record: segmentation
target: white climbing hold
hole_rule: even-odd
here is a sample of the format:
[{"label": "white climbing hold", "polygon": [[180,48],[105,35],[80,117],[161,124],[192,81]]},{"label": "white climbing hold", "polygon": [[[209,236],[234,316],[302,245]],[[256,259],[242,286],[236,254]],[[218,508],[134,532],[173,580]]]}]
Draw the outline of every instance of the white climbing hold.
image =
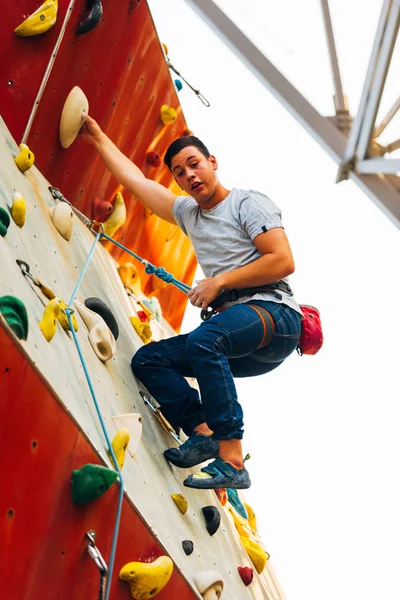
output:
[{"label": "white climbing hold", "polygon": [[102,317],[75,299],[74,303],[78,311],[89,331],[89,341],[95,353],[102,362],[105,362],[114,356],[116,349],[116,344],[114,336]]},{"label": "white climbing hold", "polygon": [[62,237],[68,241],[71,239],[73,228],[73,213],[71,207],[67,203],[63,202],[59,202],[56,206],[49,208],[49,213],[52,221],[55,227]]},{"label": "white climbing hold", "polygon": [[204,600],[218,600],[222,595],[224,584],[222,577],[216,572],[211,570],[209,571],[203,571],[198,573],[194,576],[194,580],[199,591],[203,596]]},{"label": "white climbing hold", "polygon": [[83,114],[88,113],[89,107],[88,101],[82,89],[77,86],[75,86],[70,92],[65,101],[62,111],[59,129],[59,135],[61,146],[65,149],[69,147],[75,140],[84,122]]}]

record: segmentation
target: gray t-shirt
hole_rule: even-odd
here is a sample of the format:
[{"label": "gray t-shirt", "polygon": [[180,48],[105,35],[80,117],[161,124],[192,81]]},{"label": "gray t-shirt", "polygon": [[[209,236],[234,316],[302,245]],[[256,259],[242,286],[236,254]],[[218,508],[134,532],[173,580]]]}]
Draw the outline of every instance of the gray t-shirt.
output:
[{"label": "gray t-shirt", "polygon": [[[180,196],[176,198],[173,208],[174,217],[178,225],[190,239],[194,248],[198,261],[206,277],[211,277],[241,267],[254,261],[262,256],[252,241],[256,236],[273,228],[283,227],[281,219],[281,211],[268,197],[256,191],[233,188],[224,200],[211,209],[203,211],[192,197],[186,196]],[[284,292],[278,291],[282,296],[281,300],[276,297],[273,292],[265,292],[253,295],[251,298],[276,302],[281,302],[302,313],[294,297]],[[232,303],[247,302],[251,297],[247,296],[239,299]]]}]

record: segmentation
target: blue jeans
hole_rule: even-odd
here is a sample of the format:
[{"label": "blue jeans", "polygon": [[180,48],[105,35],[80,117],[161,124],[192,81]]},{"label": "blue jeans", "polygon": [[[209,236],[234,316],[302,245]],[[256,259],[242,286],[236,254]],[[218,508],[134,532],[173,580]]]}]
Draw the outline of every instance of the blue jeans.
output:
[{"label": "blue jeans", "polygon": [[[297,345],[300,334],[300,315],[286,305],[267,301],[253,301],[249,303],[236,304],[214,316],[190,333],[151,343],[140,348],[132,359],[132,370],[158,402],[166,418],[176,427],[181,427],[188,436],[201,422],[207,422],[216,440],[243,439],[243,412],[237,397],[234,378],[260,375],[276,368],[293,352]],[[185,377],[195,377],[199,385],[201,400],[198,391],[187,384]],[[263,319],[260,307],[268,312],[267,319]],[[266,338],[268,344],[260,348]]]}]

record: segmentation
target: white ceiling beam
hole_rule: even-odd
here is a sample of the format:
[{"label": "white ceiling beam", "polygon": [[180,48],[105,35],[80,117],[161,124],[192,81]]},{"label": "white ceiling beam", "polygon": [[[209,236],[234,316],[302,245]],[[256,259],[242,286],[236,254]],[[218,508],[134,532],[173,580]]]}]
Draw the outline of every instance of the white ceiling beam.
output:
[{"label": "white ceiling beam", "polygon": [[359,159],[363,159],[367,157],[370,144],[383,91],[387,76],[398,32],[400,20],[400,0],[392,0],[387,17],[380,47],[376,63],[376,68],[372,80],[370,89],[360,130],[360,135],[356,154]]},{"label": "white ceiling beam", "polygon": [[[228,17],[212,0],[185,0],[235,53],[240,59],[303,126],[339,165],[343,164],[347,141],[347,137],[338,129],[329,117],[322,116],[277,69]],[[400,195],[398,189],[382,175],[362,175],[350,170],[348,177],[358,185],[385,213],[394,222],[396,226],[400,228]],[[389,4],[391,0],[385,0],[384,5]]]},{"label": "white ceiling beam", "polygon": [[338,59],[332,24],[328,0],[321,0],[321,6],[327,42],[335,93],[334,97],[335,103],[335,111],[343,113],[349,111],[343,90]]}]

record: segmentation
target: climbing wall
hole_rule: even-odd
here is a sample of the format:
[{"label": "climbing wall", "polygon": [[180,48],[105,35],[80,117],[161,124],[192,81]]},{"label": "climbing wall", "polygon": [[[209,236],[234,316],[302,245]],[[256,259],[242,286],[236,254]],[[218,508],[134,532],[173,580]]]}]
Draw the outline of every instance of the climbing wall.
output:
[{"label": "climbing wall", "polygon": [[[19,37],[12,32],[41,3],[36,0],[16,0],[5,12],[1,27],[0,46],[0,63],[2,67],[2,78],[0,82],[0,100],[1,114],[15,139],[19,142],[23,139],[36,155],[36,164],[52,185],[58,187],[69,201],[90,217],[95,197],[112,202],[119,187],[92,148],[78,140],[67,151],[61,147],[58,137],[59,121],[65,99],[74,86],[79,86],[88,98],[90,113],[122,151],[140,167],[146,176],[157,181],[179,193],[168,170],[163,166],[152,166],[147,160],[148,152],[155,152],[162,156],[171,141],[186,133],[187,127],[146,0],[103,1],[103,16],[96,27],[84,35],[76,35],[77,26],[87,18],[86,0],[71,2],[59,0],[57,20],[53,27],[41,35],[30,37]],[[127,210],[126,224],[115,236],[123,244],[157,265],[162,265],[190,285],[196,268],[196,261],[190,242],[176,226],[165,223],[142,207],[128,191],[122,190]],[[141,271],[145,291],[158,296],[167,319],[175,330],[179,329],[187,299],[177,290],[168,290],[154,282],[154,277]],[[160,108],[165,104],[177,110],[177,118],[171,125],[164,125],[160,118]],[[124,262],[127,258],[113,248],[107,247],[118,260]]]},{"label": "climbing wall", "polygon": [[[121,519],[110,589],[112,600],[123,600],[130,597],[129,584],[117,576],[132,561],[148,566],[162,555],[173,560],[172,576],[157,596],[162,600],[202,598],[195,581],[201,572],[214,571],[224,584],[223,599],[283,600],[283,596],[255,528],[245,518],[239,529],[231,501],[223,505],[213,491],[194,491],[181,484],[190,471],[175,468],[164,461],[163,450],[177,443],[162,428],[140,394],[143,389],[130,370],[130,358],[143,343],[129,317],[138,313],[119,276],[116,261],[99,242],[93,247],[95,236],[74,215],[72,233],[68,242],[56,229],[49,212],[58,205],[48,191],[48,181],[34,166],[22,174],[13,161],[19,149],[3,124],[0,138],[0,254],[2,258],[2,276],[0,280],[0,308],[5,296],[11,296],[14,303],[20,301],[26,309],[28,324],[27,340],[19,339],[8,326],[14,324],[21,313],[18,307],[10,320],[10,310],[0,317],[0,344],[3,349],[0,360],[0,416],[2,445],[9,450],[0,454],[1,489],[0,504],[1,569],[0,596],[11,600],[29,598],[86,599],[96,595],[99,585],[99,572],[88,553],[86,533],[92,529],[96,532],[96,543],[107,563],[111,560],[110,548],[117,520],[119,489],[123,490]],[[100,361],[88,339],[89,331],[77,311],[79,354],[74,336],[46,314],[50,305],[48,300],[18,266],[17,259],[29,264],[31,276],[67,302],[78,281],[77,298],[81,303],[90,296],[101,299],[111,308],[120,328],[115,353],[105,362]],[[122,470],[123,488],[114,483],[107,491],[96,487],[91,499],[79,504],[72,494],[73,472],[79,472],[89,463],[106,467],[109,473],[115,473],[101,421],[111,440],[117,432],[116,416],[133,413],[140,415],[142,429],[135,452],[126,452]],[[26,223],[19,228],[10,215],[11,196],[18,191],[26,201]],[[202,511],[208,506],[220,516],[220,525],[209,534]],[[163,319],[159,325],[150,321],[155,340],[174,333]],[[171,494],[184,494],[189,505],[183,514],[171,498]],[[255,540],[259,553],[247,554],[240,536]],[[183,549],[183,541],[193,542],[193,552],[187,556]],[[237,568],[247,568],[246,587]],[[255,564],[264,557],[259,575]],[[53,333],[49,342],[43,334]],[[87,375],[94,395],[89,390]]]}]

